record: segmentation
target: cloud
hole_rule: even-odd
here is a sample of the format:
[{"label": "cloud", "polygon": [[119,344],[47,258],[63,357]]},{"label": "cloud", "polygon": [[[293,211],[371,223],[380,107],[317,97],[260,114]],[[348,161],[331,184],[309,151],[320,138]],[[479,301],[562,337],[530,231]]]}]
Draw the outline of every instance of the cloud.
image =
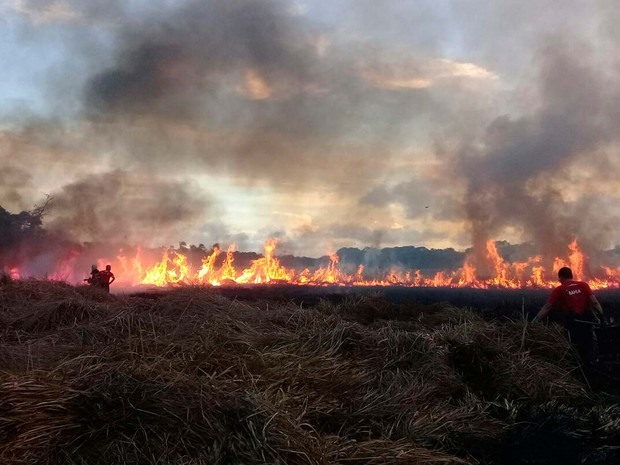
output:
[{"label": "cloud", "polygon": [[396,90],[401,89],[423,89],[447,83],[450,79],[467,79],[483,81],[492,81],[500,79],[498,75],[486,69],[472,63],[462,62],[456,62],[445,58],[405,62],[401,60],[391,64],[372,63],[365,65],[361,76],[372,85],[380,88]]},{"label": "cloud", "polygon": [[245,81],[243,86],[240,90],[243,95],[252,100],[262,100],[270,98],[273,92],[268,84],[255,70],[250,69],[245,72]]},{"label": "cloud", "polygon": [[118,18],[123,14],[124,6],[122,0],[90,0],[86,1],[76,0],[8,0],[10,10],[27,18],[33,25],[38,26],[53,24],[72,24],[113,19]]},{"label": "cloud", "polygon": [[430,87],[433,85],[433,81],[429,79],[418,77],[390,76],[381,75],[377,73],[369,72],[364,72],[364,78],[373,85],[380,88],[396,90],[401,89],[422,89]]},{"label": "cloud", "polygon": [[430,64],[431,74],[435,76],[439,79],[444,78],[460,77],[467,78],[485,80],[495,80],[499,79],[499,75],[473,63],[463,62],[457,62],[444,58],[436,61]]},{"label": "cloud", "polygon": [[72,8],[69,2],[58,0],[51,1],[47,0],[12,0],[11,7],[15,12],[25,15],[31,21],[35,24],[72,21],[81,18],[79,12]]}]

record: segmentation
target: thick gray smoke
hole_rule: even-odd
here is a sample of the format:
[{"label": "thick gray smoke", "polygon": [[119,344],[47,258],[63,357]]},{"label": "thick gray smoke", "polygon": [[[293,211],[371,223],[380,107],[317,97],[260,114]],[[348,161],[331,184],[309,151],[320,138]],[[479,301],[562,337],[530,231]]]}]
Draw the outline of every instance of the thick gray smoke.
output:
[{"label": "thick gray smoke", "polygon": [[[139,22],[128,20],[117,31],[112,64],[89,79],[85,91],[85,113],[103,137],[114,135],[124,144],[115,154],[131,163],[153,166],[167,166],[181,171],[195,169],[230,173],[246,182],[266,181],[292,194],[302,186],[333,184],[337,189],[352,190],[354,186],[342,178],[343,170],[367,179],[379,174],[381,164],[375,153],[400,128],[390,124],[391,120],[402,117],[403,103],[394,104],[392,96],[359,79],[357,50],[352,57],[337,48],[329,48],[321,27],[291,11],[291,2],[276,0],[207,0],[187,2],[171,13]],[[404,97],[414,104],[431,104],[423,95]],[[360,132],[361,127],[374,124],[373,131]],[[380,109],[380,114],[369,114],[369,108]]]},{"label": "thick gray smoke", "polygon": [[[93,111],[108,113],[122,113],[153,114],[159,117],[177,118],[184,117],[200,121],[209,108],[205,108],[204,97],[217,90],[220,78],[244,78],[243,72],[254,72],[256,78],[264,80],[265,87],[290,87],[291,92],[298,92],[313,81],[312,74],[317,67],[318,58],[311,46],[309,33],[284,10],[282,2],[272,1],[227,0],[191,2],[181,8],[171,16],[140,25],[137,31],[134,24],[120,31],[117,60],[113,68],[97,75],[90,82],[87,89],[87,102]],[[258,90],[249,96],[258,99],[268,97],[269,90],[265,88],[261,94]]]},{"label": "thick gray smoke", "polygon": [[156,242],[160,237],[173,237],[182,238],[193,227],[200,227],[201,219],[209,215],[210,202],[196,187],[188,184],[143,174],[116,171],[98,175],[93,175],[64,187],[60,192],[54,194],[51,208],[46,223],[47,230],[59,232],[74,238],[87,241],[111,244],[127,244],[162,245]]},{"label": "thick gray smoke", "polygon": [[[150,2],[22,0],[14,6],[31,20],[22,37],[28,43],[64,36],[62,61],[43,80],[50,86],[45,108],[51,116],[0,127],[0,162],[9,169],[0,173],[0,205],[27,208],[47,193],[55,197],[55,212],[46,219],[53,228],[69,230],[81,240],[123,239],[120,226],[131,239],[150,229],[157,237],[186,231],[208,221],[213,207],[196,188],[180,184],[179,179],[194,177],[205,183],[219,176],[234,187],[259,187],[275,200],[273,210],[309,218],[298,226],[273,224],[272,231],[305,248],[321,249],[326,235],[334,238],[333,244],[383,247],[398,244],[450,245],[473,246],[483,254],[486,239],[501,240],[507,232],[531,242],[548,258],[566,254],[565,245],[575,238],[588,250],[614,246],[619,213],[611,187],[616,184],[620,84],[616,3],[610,0],[597,0],[590,5],[576,0],[501,2],[463,0],[447,7],[441,2],[238,0],[190,0]],[[103,184],[113,185],[111,202],[99,204],[91,191],[105,191]],[[306,208],[297,208],[297,198],[305,200],[315,194]],[[48,179],[57,180],[49,190],[38,187]],[[212,229],[227,232],[222,219]]]},{"label": "thick gray smoke", "polygon": [[502,116],[495,119],[477,145],[462,146],[452,161],[466,181],[465,214],[471,225],[474,248],[484,254],[485,242],[507,227],[522,228],[527,238],[537,244],[546,258],[566,255],[566,245],[576,238],[585,247],[593,250],[610,241],[610,233],[618,224],[618,218],[610,217],[602,201],[577,190],[590,183],[594,189],[605,176],[601,169],[613,168],[604,149],[615,149],[611,146],[619,140],[617,102],[620,95],[620,76],[616,70],[602,67],[587,47],[579,47],[556,40],[549,42],[538,54],[535,65],[538,70],[537,103],[527,115],[517,118]]}]

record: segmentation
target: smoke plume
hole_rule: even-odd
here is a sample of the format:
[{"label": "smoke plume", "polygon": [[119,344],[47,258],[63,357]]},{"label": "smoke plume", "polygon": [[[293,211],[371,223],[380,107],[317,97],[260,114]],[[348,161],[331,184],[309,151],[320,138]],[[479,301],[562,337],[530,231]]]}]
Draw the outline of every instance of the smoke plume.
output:
[{"label": "smoke plume", "polygon": [[120,171],[115,171],[98,175],[94,175],[70,184],[53,195],[53,204],[46,221],[46,227],[51,231],[58,232],[79,240],[112,244],[126,244],[163,245],[159,241],[174,241],[185,236],[192,228],[199,227],[204,218],[209,214],[210,200],[202,195],[197,187],[176,181],[143,174]]},{"label": "smoke plume", "polygon": [[617,220],[607,215],[603,204],[579,191],[599,181],[599,168],[610,165],[605,149],[618,142],[617,125],[619,121],[614,103],[620,94],[619,77],[615,72],[601,67],[587,47],[576,49],[562,40],[551,40],[538,54],[535,65],[538,69],[537,104],[528,114],[520,117],[499,116],[490,124],[481,140],[461,146],[452,159],[467,184],[463,210],[471,227],[474,249],[484,252],[484,243],[509,227],[522,228],[525,237],[538,245],[545,257],[565,256],[567,244],[576,238],[585,246],[593,249],[610,240],[611,227],[617,225]]},{"label": "smoke plume", "polygon": [[[569,0],[505,2],[461,1],[447,9],[439,2],[239,0],[192,0],[151,2],[23,0],[8,7],[18,17],[14,43],[37,49],[42,62],[55,49],[61,57],[24,75],[39,75],[36,111],[0,114],[0,204],[14,211],[27,208],[47,193],[55,198],[45,225],[82,241],[168,240],[171,236],[208,243],[231,236],[255,245],[255,235],[275,232],[286,238],[289,250],[316,255],[345,246],[378,247],[416,243],[434,247],[474,245],[483,266],[486,240],[531,241],[547,259],[566,254],[566,244],[575,238],[592,254],[617,242],[620,210],[617,193],[620,76],[616,4],[606,0],[591,5]],[[244,197],[263,200],[253,212],[238,206]],[[261,224],[226,225],[247,216]],[[202,237],[215,230],[221,238]]]}]

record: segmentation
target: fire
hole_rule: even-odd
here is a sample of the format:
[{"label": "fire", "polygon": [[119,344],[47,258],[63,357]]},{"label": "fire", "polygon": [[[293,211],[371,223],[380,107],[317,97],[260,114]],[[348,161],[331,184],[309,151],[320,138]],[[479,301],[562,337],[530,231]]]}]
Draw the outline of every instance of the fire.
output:
[{"label": "fire", "polygon": [[459,281],[459,286],[469,286],[473,285],[476,281],[476,270],[474,266],[468,262],[465,262],[463,268],[461,279]]},{"label": "fire", "polygon": [[584,254],[579,247],[576,240],[574,240],[568,246],[569,251],[568,260],[565,260],[560,257],[555,257],[553,268],[555,274],[561,267],[567,267],[571,268],[575,279],[580,280],[585,276],[584,269],[586,258]]},{"label": "fire", "polygon": [[[217,245],[202,257],[198,266],[193,267],[197,261],[195,256],[191,261],[182,251],[169,249],[163,251],[160,261],[151,265],[139,248],[133,258],[120,254],[116,258],[114,267],[118,285],[126,286],[147,285],[155,286],[188,285],[220,286],[227,285],[268,285],[282,283],[297,285],[374,286],[442,287],[499,288],[513,289],[526,288],[550,288],[559,284],[555,279],[558,269],[563,266],[571,267],[576,279],[586,279],[593,289],[620,287],[620,268],[602,267],[596,277],[588,277],[589,266],[588,259],[574,239],[567,247],[565,256],[546,262],[538,255],[521,262],[509,262],[501,256],[494,241],[489,241],[483,254],[484,270],[478,270],[474,264],[473,255],[467,257],[461,268],[454,271],[441,271],[432,276],[425,276],[418,270],[390,269],[381,276],[374,274],[361,264],[349,272],[340,268],[340,257],[335,253],[329,254],[329,262],[315,270],[305,269],[297,270],[283,266],[276,254],[277,240],[271,239],[265,243],[263,256],[253,261],[243,269],[235,264],[235,244],[231,244],[225,253]],[[49,275],[50,279],[68,279],[77,257],[72,255],[57,265],[57,269]],[[24,275],[18,268],[4,271],[16,280]],[[96,262],[101,269],[112,260],[100,259]]]},{"label": "fire", "polygon": [[245,269],[239,277],[234,280],[238,283],[247,284],[260,284],[274,282],[291,282],[293,274],[285,268],[281,266],[279,260],[273,256],[276,246],[276,241],[272,239],[268,241],[265,245],[263,258],[253,261],[250,269]]},{"label": "fire", "polygon": [[198,273],[198,284],[210,284],[214,286],[218,286],[227,281],[234,281],[236,276],[236,272],[233,265],[234,258],[233,254],[235,250],[235,244],[231,244],[227,251],[225,260],[219,270],[216,266],[216,262],[221,252],[218,246],[213,248],[213,253],[206,258],[202,260],[202,266]]},{"label": "fire", "polygon": [[162,261],[157,265],[147,270],[145,276],[140,283],[145,284],[149,284],[159,286],[164,286],[170,284],[177,284],[187,282],[188,279],[191,279],[191,272],[187,262],[187,257],[181,254],[174,253],[171,257],[168,251],[165,251]]},{"label": "fire", "polygon": [[[139,283],[152,285],[197,284],[217,286],[225,284],[264,284],[285,283],[301,285],[387,286],[392,285],[438,287],[512,288],[548,288],[558,284],[552,278],[561,266],[569,265],[575,270],[576,278],[582,276],[586,258],[575,240],[570,244],[565,258],[557,257],[549,274],[542,264],[542,259],[539,255],[522,262],[509,263],[501,257],[495,243],[489,240],[486,247],[486,260],[491,276],[479,276],[477,269],[470,260],[466,260],[463,267],[453,272],[442,271],[428,277],[423,276],[419,270],[403,272],[392,268],[383,278],[365,276],[365,267],[361,264],[354,273],[348,274],[339,268],[340,257],[334,253],[330,254],[328,264],[313,271],[306,269],[299,272],[284,267],[275,255],[277,241],[269,240],[265,245],[263,257],[253,261],[249,267],[238,272],[234,264],[234,244],[230,246],[223,261],[221,259],[222,251],[217,247],[203,258],[201,268],[194,272],[188,264],[187,258],[182,255],[165,251],[161,262],[147,269],[134,263],[135,270],[141,270]],[[597,288],[609,286],[609,281],[591,280],[592,285]],[[607,275],[619,276],[619,271],[606,269]]]},{"label": "fire", "polygon": [[17,280],[21,279],[21,274],[18,268],[11,268],[9,269],[4,271],[4,272],[9,278],[13,280]]}]

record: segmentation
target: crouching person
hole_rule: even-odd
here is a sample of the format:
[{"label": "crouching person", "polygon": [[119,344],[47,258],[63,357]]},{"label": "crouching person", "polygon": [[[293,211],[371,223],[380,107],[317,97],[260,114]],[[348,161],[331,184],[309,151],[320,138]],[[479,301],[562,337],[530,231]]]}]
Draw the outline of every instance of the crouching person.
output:
[{"label": "crouching person", "polygon": [[91,286],[98,287],[100,286],[100,280],[99,276],[100,272],[96,264],[91,265],[91,271],[88,278],[84,279],[85,282]]}]

